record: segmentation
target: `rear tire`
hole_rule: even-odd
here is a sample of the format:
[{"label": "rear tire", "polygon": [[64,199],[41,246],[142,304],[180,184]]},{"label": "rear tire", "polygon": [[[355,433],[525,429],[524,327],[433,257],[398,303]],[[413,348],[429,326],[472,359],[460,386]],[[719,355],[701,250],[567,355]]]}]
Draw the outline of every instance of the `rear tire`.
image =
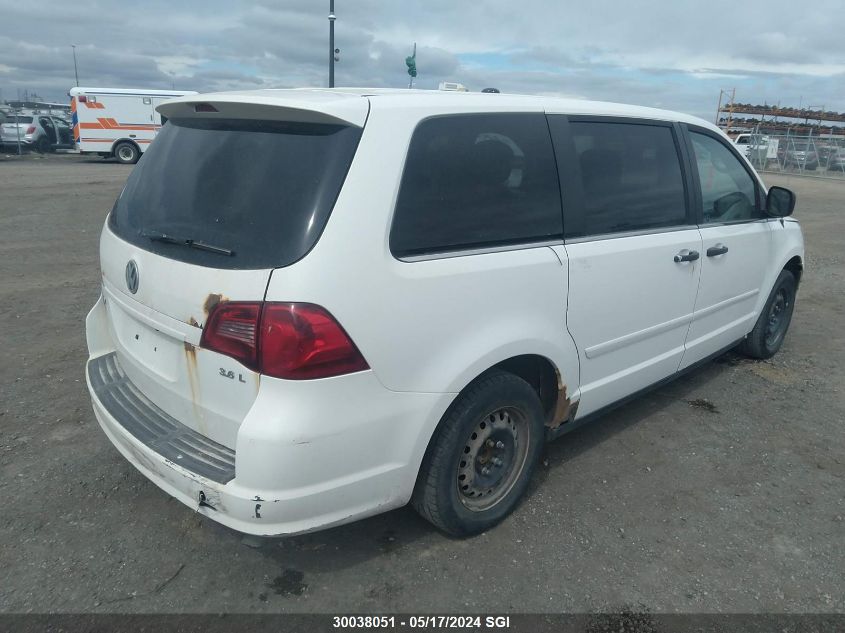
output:
[{"label": "rear tire", "polygon": [[496,525],[513,511],[526,490],[544,443],[544,418],[542,405],[534,389],[518,376],[502,371],[493,371],[480,377],[460,394],[441,422],[428,448],[421,467],[411,502],[416,511],[441,530],[453,536],[466,536],[482,532]]},{"label": "rear tire", "polygon": [[114,156],[121,164],[136,164],[140,157],[140,152],[135,144],[128,142],[122,142],[117,144],[114,150]]},{"label": "rear tire", "polygon": [[36,145],[36,150],[38,153],[45,154],[51,151],[52,147],[49,141],[46,137],[41,137],[38,141]]},{"label": "rear tire", "polygon": [[767,359],[772,357],[780,350],[790,324],[794,308],[797,285],[795,277],[789,270],[783,270],[778,277],[769,297],[752,331],[738,347],[738,351],[747,356],[757,359]]}]

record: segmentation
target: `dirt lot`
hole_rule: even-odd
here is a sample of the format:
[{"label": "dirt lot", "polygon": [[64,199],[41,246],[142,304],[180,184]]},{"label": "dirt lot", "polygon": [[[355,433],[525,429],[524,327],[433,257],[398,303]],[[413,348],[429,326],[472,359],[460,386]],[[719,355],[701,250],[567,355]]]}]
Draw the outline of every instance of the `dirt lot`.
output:
[{"label": "dirt lot", "polygon": [[131,168],[72,156],[0,161],[0,312],[5,360],[0,371],[0,611],[229,611],[444,612],[467,611],[590,611],[640,603],[654,612],[820,612],[845,611],[845,390],[845,311],[845,183],[767,176],[768,182],[795,188],[808,245],[807,269],[785,349],[771,362],[754,363],[731,354],[551,445],[525,504],[499,528],[471,540],[452,540],[435,531],[407,508],[351,525],[303,537],[254,543],[193,513],[144,479],[112,447],[95,422],[84,384],[84,316],[98,294],[97,243],[101,225]]}]

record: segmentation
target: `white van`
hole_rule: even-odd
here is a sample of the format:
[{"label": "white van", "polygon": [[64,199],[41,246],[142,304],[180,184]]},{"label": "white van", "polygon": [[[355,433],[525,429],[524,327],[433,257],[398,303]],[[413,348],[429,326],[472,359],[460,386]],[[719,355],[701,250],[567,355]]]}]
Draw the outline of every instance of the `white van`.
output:
[{"label": "white van", "polygon": [[604,410],[736,346],[751,357],[766,358],[778,352],[789,325],[804,259],[801,229],[790,216],[796,199],[789,190],[766,186],[725,135],[701,119],[671,112],[615,104],[498,94],[340,90],[271,90],[198,95],[168,102],[158,109],[169,121],[130,176],[103,229],[101,239],[102,295],[87,317],[87,379],[97,418],[112,443],[143,474],[189,507],[238,531],[262,535],[294,534],[348,522],[410,503],[445,532],[461,535],[487,530],[511,512],[526,488],[544,442],[594,419]]},{"label": "white van", "polygon": [[169,99],[197,93],[193,91],[75,87],[68,92],[71,99],[71,114],[74,142],[81,153],[95,154],[105,157],[115,157],[120,163],[135,164],[157,134],[163,123],[161,116],[155,108]]}]

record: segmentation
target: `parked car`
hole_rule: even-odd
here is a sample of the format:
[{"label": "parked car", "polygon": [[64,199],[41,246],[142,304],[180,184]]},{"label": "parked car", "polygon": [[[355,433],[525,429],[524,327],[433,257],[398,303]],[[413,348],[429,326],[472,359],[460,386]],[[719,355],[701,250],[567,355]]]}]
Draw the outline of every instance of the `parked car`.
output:
[{"label": "parked car", "polygon": [[71,130],[67,122],[58,116],[38,115],[10,115],[5,122],[0,125],[0,144],[7,146],[16,146],[19,141],[26,149],[34,149],[42,154],[60,148],[73,148],[74,144]]},{"label": "parked car", "polygon": [[265,535],[293,534],[333,526],[411,503],[423,516],[448,534],[465,535],[488,529],[509,515],[525,492],[544,443],[593,420],[609,408],[735,347],[752,358],[769,358],[781,348],[791,319],[804,256],[802,232],[791,215],[796,197],[787,189],[766,186],[725,134],[701,119],[674,112],[578,100],[432,91],[268,90],[188,96],[157,107],[168,121],[129,177],[101,233],[102,294],[87,317],[87,381],[96,416],[112,444],[144,475],[192,509],[237,531]]},{"label": "parked car", "polygon": [[815,171],[819,165],[819,160],[815,145],[807,141],[793,141],[788,140],[782,142],[778,150],[778,158],[780,162],[786,166],[797,167],[804,170]]},{"label": "parked car", "polygon": [[828,162],[828,170],[845,171],[845,147],[840,147],[830,151]]}]

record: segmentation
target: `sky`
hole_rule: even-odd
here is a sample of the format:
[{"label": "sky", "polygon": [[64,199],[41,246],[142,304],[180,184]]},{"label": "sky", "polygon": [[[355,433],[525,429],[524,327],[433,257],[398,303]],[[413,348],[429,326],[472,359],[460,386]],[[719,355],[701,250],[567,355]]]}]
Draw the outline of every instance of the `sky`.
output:
[{"label": "sky", "polygon": [[[417,1],[335,0],[336,46],[341,50],[335,73],[337,86],[408,87],[404,58],[417,42],[418,88],[436,88],[441,81],[458,81],[474,91],[493,86],[504,92],[563,96],[621,102],[678,110],[713,121],[721,89],[736,89],[736,102],[810,106],[845,112],[845,1],[817,0],[805,4],[782,0],[582,0],[435,0]],[[51,101],[67,102],[67,90],[75,84],[71,44],[76,45],[80,86],[96,87],[159,88],[210,91],[328,85],[328,0],[288,0],[276,2],[203,1],[41,0],[34,5],[18,0],[0,0],[0,99],[15,99],[25,89]]]}]

